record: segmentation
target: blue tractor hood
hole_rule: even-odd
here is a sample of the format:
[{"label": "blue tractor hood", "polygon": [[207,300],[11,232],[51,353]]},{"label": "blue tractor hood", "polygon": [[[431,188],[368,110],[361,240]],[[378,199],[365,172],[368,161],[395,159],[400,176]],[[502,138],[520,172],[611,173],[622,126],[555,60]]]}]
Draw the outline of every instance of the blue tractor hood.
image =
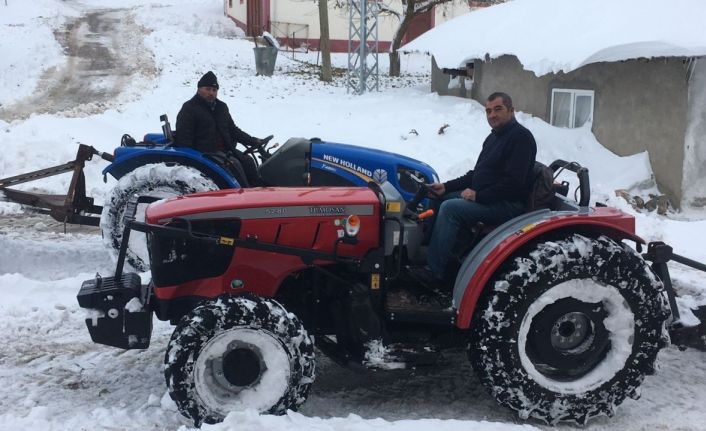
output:
[{"label": "blue tractor hood", "polygon": [[346,180],[351,184],[364,186],[371,181],[382,183],[387,180],[400,191],[405,200],[411,200],[419,187],[409,176],[410,174],[422,179],[427,183],[438,182],[438,175],[432,167],[425,163],[409,157],[377,149],[339,143],[327,142],[316,139],[311,139],[311,157],[310,166],[312,177],[315,183],[316,174],[328,177],[337,176]]}]

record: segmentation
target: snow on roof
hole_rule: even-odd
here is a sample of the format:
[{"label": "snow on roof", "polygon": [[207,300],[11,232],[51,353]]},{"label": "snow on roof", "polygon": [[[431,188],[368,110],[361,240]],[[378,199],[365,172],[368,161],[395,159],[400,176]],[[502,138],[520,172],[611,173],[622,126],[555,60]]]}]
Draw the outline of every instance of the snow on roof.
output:
[{"label": "snow on roof", "polygon": [[439,67],[456,68],[473,59],[489,57],[496,58],[506,54],[517,56],[524,68],[540,76],[548,73],[569,72],[587,64],[606,61],[673,56],[706,56],[706,33],[702,30],[706,22],[706,2],[702,0],[580,0],[513,0],[506,3],[474,11],[451,20],[427,32],[402,48],[402,52],[427,52],[434,56]]}]

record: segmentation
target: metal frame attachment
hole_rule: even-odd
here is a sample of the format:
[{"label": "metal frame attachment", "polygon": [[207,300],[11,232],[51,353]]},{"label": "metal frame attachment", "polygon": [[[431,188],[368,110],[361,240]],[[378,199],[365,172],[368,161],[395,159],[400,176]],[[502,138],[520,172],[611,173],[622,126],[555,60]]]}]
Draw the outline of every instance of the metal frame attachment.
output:
[{"label": "metal frame attachment", "polygon": [[[86,196],[85,177],[83,171],[86,161],[90,161],[95,154],[106,160],[112,162],[113,158],[111,154],[98,151],[91,146],[80,144],[75,160],[59,165],[2,179],[0,179],[0,191],[5,195],[3,200],[33,207],[39,212],[47,214],[59,222],[98,226],[100,221],[101,206],[94,205],[94,199]],[[66,195],[53,195],[20,191],[9,187],[65,173],[74,172]]]}]

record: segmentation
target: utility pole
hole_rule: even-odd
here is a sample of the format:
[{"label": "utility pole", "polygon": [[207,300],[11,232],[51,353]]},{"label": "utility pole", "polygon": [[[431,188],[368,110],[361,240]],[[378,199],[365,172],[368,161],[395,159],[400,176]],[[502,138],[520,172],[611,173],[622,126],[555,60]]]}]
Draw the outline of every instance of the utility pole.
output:
[{"label": "utility pole", "polygon": [[348,0],[349,6],[349,27],[347,84],[348,91],[360,95],[367,91],[379,91],[378,51],[379,40],[378,35],[378,18],[380,7],[378,1],[370,0]]},{"label": "utility pole", "polygon": [[332,76],[331,60],[330,49],[329,23],[328,16],[328,0],[318,0],[319,4],[320,37],[319,50],[322,56],[321,80],[325,82],[332,82]]}]

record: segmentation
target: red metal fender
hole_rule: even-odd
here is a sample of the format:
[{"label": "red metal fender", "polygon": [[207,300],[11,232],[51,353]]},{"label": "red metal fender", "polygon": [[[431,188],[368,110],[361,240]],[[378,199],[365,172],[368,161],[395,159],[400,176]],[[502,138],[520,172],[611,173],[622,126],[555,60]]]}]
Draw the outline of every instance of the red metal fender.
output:
[{"label": "red metal fender", "polygon": [[635,221],[633,217],[616,209],[615,208],[596,208],[593,212],[587,213],[564,214],[551,216],[529,223],[521,228],[510,232],[483,260],[468,282],[461,298],[460,304],[455,304],[457,311],[456,326],[461,329],[469,329],[478,299],[487,283],[502,263],[513,255],[521,246],[538,237],[552,231],[569,227],[580,227],[584,230],[588,229],[608,236],[617,240],[629,239],[643,245],[644,240],[635,234]]}]

